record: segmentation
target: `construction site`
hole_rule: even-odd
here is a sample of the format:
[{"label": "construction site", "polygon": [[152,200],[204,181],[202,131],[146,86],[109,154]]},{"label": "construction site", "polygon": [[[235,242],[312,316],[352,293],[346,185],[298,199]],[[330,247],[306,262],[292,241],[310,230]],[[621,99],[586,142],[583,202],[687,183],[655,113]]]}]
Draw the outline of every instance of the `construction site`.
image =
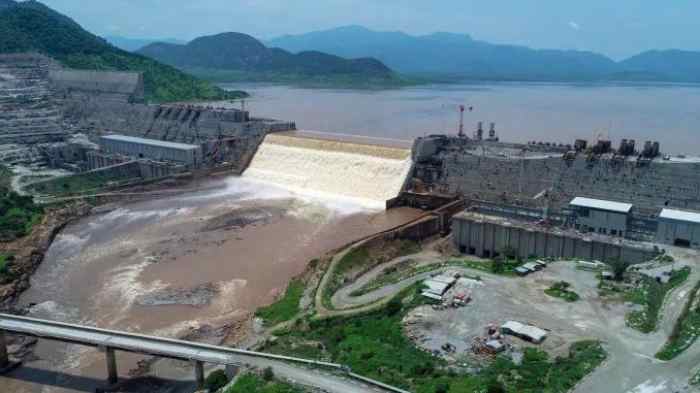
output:
[{"label": "construction site", "polygon": [[[452,372],[483,385],[490,366],[505,358],[515,374],[535,356],[545,356],[549,368],[566,358],[575,362],[579,345],[590,349],[596,359],[561,386],[576,392],[692,392],[700,352],[694,335],[675,359],[660,363],[654,360],[695,301],[700,272],[700,158],[665,154],[657,141],[575,140],[570,145],[541,142],[518,144],[500,141],[495,122],[486,130],[481,122],[469,136],[461,119],[458,131],[406,141],[296,130],[296,123],[255,117],[238,103],[152,104],[144,102],[142,76],[136,73],[65,70],[47,56],[31,54],[0,55],[0,162],[14,170],[13,188],[44,203],[90,199],[97,207],[66,228],[56,229],[56,238],[26,293],[13,295],[31,316],[117,329],[132,329],[234,345],[288,355],[312,355],[321,362],[347,351],[349,360],[374,365],[362,374],[376,390],[402,392],[431,385],[428,368],[447,380]],[[397,325],[401,339],[411,343],[406,351],[422,362],[413,376],[402,368],[375,364],[379,352],[361,351],[335,321],[356,317],[347,327],[369,323],[377,315]],[[100,375],[102,357],[83,352],[66,354],[66,344],[39,344],[36,367],[55,370],[63,367],[82,375]],[[291,279],[304,283],[292,315],[269,324],[251,316],[257,308],[278,300]],[[181,369],[150,364],[131,354],[124,363],[144,374],[162,369],[167,376]],[[12,386],[19,392],[38,392],[20,368]],[[233,319],[256,340],[230,339]],[[141,193],[146,184],[152,197],[129,203],[118,198]],[[275,364],[276,371],[292,379],[307,373]],[[155,193],[175,182],[182,187],[175,196]],[[512,392],[524,378],[502,377]],[[91,282],[78,297],[71,289]],[[318,388],[334,392],[334,380]],[[202,364],[197,362],[197,383],[201,384]],[[396,313],[381,314],[388,307],[398,307]]]}]

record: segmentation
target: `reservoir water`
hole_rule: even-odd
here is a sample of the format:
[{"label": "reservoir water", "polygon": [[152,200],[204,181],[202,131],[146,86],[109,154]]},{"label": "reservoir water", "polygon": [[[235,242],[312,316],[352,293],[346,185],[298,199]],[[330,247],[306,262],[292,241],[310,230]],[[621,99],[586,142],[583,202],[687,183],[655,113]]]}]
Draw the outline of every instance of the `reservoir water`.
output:
[{"label": "reservoir water", "polygon": [[494,122],[502,140],[518,142],[537,141],[572,143],[577,138],[594,139],[601,135],[616,141],[625,138],[639,141],[658,140],[667,153],[700,154],[700,84],[554,84],[532,83],[478,83],[478,84],[432,85],[390,90],[371,91],[330,89],[307,89],[284,86],[253,84],[230,84],[221,86],[232,89],[244,89],[253,95],[245,104],[255,116],[295,120],[299,129],[405,139],[409,139],[431,133],[456,132],[459,118],[457,108],[461,104],[473,107],[473,111],[465,114],[466,132],[472,133],[478,121]]}]

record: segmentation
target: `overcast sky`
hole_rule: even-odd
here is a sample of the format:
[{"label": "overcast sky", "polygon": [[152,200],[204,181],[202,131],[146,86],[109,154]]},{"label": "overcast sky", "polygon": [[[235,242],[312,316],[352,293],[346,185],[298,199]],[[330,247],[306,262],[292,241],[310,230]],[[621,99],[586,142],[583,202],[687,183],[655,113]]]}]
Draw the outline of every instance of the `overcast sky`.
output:
[{"label": "overcast sky", "polygon": [[597,51],[617,59],[650,49],[674,48],[700,50],[700,0],[407,0],[42,0],[48,5],[73,18],[89,30],[100,35],[117,35],[140,38],[173,37],[187,40],[203,35],[228,31],[243,32],[265,40],[283,34],[295,34],[353,24],[379,30],[399,30],[414,34],[421,34],[442,31],[470,34],[476,39],[500,43],[520,44],[538,48],[575,49]]}]

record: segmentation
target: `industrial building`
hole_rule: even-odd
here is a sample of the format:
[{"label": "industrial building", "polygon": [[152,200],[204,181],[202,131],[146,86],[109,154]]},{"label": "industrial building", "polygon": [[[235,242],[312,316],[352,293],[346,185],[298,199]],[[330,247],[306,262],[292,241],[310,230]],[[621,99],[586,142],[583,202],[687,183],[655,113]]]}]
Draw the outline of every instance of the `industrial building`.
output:
[{"label": "industrial building", "polygon": [[570,202],[570,206],[574,212],[575,228],[583,232],[595,232],[600,234],[618,237],[624,237],[627,232],[628,223],[633,204],[581,197],[576,197]]},{"label": "industrial building", "polygon": [[440,275],[427,280],[423,282],[426,287],[422,294],[424,296],[435,300],[442,301],[445,294],[452,286],[456,283],[457,279],[455,276],[448,273]]},{"label": "industrial building", "polygon": [[658,218],[658,227],[656,239],[657,242],[667,244],[684,247],[700,248],[700,213],[669,209],[663,209]]},{"label": "industrial building", "polygon": [[495,258],[508,249],[514,251],[516,256],[523,258],[535,257],[598,260],[604,261],[614,259],[620,259],[635,263],[645,262],[657,255],[657,251],[650,245],[600,234],[586,233],[567,228],[543,226],[535,223],[482,214],[476,212],[466,211],[454,216],[452,220],[453,238],[455,246],[462,254],[474,255],[485,258]]},{"label": "industrial building", "polygon": [[548,335],[547,331],[531,325],[526,325],[516,321],[509,321],[502,325],[501,330],[502,334],[508,334],[536,344],[542,343]]},{"label": "industrial building", "polygon": [[135,137],[122,135],[109,135],[100,137],[100,148],[102,153],[111,154],[117,154],[142,159],[149,159],[164,162],[170,162],[184,165],[189,168],[197,168],[203,163],[202,146]]}]

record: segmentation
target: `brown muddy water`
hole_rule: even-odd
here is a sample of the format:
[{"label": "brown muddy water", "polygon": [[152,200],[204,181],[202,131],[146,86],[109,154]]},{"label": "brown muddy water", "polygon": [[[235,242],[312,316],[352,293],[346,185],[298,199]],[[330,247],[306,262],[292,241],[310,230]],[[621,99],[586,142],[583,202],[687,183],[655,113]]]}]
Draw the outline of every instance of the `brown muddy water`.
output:
[{"label": "brown muddy water", "polygon": [[[291,278],[304,270],[309,260],[355,239],[392,227],[416,217],[420,212],[408,209],[386,211],[370,209],[340,198],[326,199],[304,196],[248,178],[231,178],[213,182],[207,191],[122,206],[108,213],[88,217],[69,226],[58,236],[32,280],[32,286],[21,298],[21,305],[34,304],[29,316],[176,338],[209,325],[212,332],[273,300]],[[29,362],[9,376],[0,378],[0,392],[40,392],[44,393],[90,391],[102,385],[106,374],[103,355],[95,349],[40,340],[35,352],[37,359]],[[192,379],[186,365],[167,362],[170,366],[157,368],[159,376]],[[126,377],[143,357],[119,353],[118,363],[121,376]],[[221,340],[219,332],[205,340]]]}]

